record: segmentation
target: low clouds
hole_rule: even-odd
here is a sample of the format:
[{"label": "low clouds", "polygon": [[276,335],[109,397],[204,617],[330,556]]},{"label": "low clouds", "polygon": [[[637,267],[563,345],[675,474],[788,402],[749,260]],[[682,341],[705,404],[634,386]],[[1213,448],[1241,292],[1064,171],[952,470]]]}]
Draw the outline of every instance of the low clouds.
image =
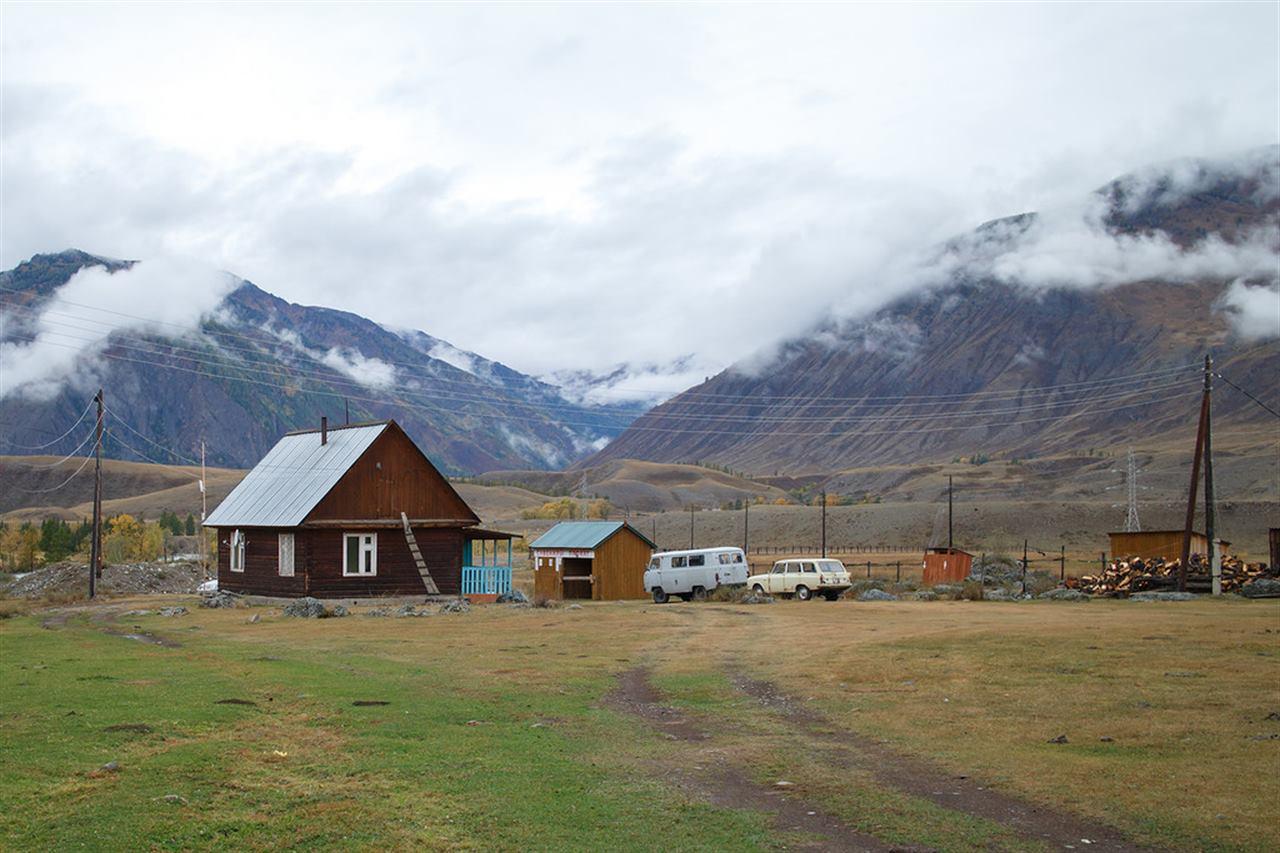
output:
[{"label": "low clouds", "polygon": [[1222,310],[1230,315],[1237,334],[1248,341],[1280,338],[1280,287],[1276,283],[1251,285],[1241,280],[1236,280],[1224,294],[1221,303]]},{"label": "low clouds", "polygon": [[52,398],[67,379],[84,384],[93,380],[93,357],[106,348],[114,334],[155,334],[173,338],[196,331],[203,316],[212,311],[237,282],[234,278],[187,259],[163,258],[138,263],[113,273],[98,265],[80,270],[44,304],[34,310],[12,308],[3,310],[6,343],[0,344],[0,400],[15,394],[38,399]]},{"label": "low clouds", "polygon": [[[530,374],[583,370],[620,377],[590,392],[601,400],[651,399],[824,322],[863,317],[895,297],[980,264],[989,276],[1041,285],[1094,286],[1140,277],[1256,279],[1275,252],[1263,237],[1238,246],[1207,242],[1191,248],[1140,235],[1116,239],[1089,210],[1062,207],[1124,171],[1184,153],[1213,154],[1274,142],[1278,116],[1273,7],[1175,7],[804,7],[555,7],[487,9],[433,6],[343,7],[85,7],[76,28],[34,6],[7,9],[4,38],[0,266],[72,246],[124,257],[192,256],[244,276],[291,301],[346,309],[396,328],[418,328]],[[1049,210],[1020,238],[940,256],[936,246],[986,220],[1031,208]],[[1124,203],[1137,206],[1199,185],[1190,164],[1131,187]],[[325,353],[332,366],[367,384],[386,381],[386,372],[347,353]]]}]

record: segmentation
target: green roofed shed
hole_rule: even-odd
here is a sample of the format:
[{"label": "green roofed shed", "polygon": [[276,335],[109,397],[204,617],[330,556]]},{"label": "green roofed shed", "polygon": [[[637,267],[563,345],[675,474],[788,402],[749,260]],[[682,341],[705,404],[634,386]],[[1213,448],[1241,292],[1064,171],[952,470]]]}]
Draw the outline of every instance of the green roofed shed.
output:
[{"label": "green roofed shed", "polygon": [[580,521],[559,523],[531,543],[530,548],[535,571],[535,595],[551,598],[610,600],[644,598],[643,575],[655,546],[653,542],[630,525],[620,521]]}]

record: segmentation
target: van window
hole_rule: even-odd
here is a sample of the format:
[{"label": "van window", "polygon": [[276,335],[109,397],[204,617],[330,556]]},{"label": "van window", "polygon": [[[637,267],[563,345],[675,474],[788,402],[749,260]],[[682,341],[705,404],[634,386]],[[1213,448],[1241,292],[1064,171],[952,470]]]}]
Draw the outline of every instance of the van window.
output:
[{"label": "van window", "polygon": [[717,555],[719,564],[724,565],[729,565],[732,561],[732,556],[728,553],[721,553]]},{"label": "van window", "polygon": [[655,557],[651,559],[649,565],[649,569],[654,570],[659,569],[660,565],[660,558]]},{"label": "van window", "polygon": [[816,573],[816,569],[814,563],[810,562],[804,562],[802,565],[802,571],[806,573]]},{"label": "van window", "polygon": [[684,567],[686,566],[686,556],[674,556],[671,560],[671,564],[673,568]]},{"label": "van window", "polygon": [[740,553],[734,553],[733,558],[733,563],[743,563],[743,555]]},{"label": "van window", "polygon": [[692,567],[695,566],[705,566],[705,555],[701,554],[696,554],[694,555],[690,555],[688,559],[688,565]]}]

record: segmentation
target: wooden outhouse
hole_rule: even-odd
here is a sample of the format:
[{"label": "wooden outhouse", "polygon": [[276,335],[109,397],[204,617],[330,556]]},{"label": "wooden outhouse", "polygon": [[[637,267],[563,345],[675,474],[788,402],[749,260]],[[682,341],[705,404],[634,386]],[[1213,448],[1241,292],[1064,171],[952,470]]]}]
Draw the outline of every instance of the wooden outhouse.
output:
[{"label": "wooden outhouse", "polygon": [[923,576],[923,583],[927,585],[963,582],[969,575],[972,565],[973,555],[960,549],[939,547],[927,549],[922,562]]},{"label": "wooden outhouse", "polygon": [[619,600],[645,598],[643,575],[656,545],[628,523],[617,521],[576,521],[559,523],[531,543],[529,547],[535,572],[535,595],[555,599]]},{"label": "wooden outhouse", "polygon": [[514,535],[479,529],[480,519],[394,420],[329,428],[323,418],[321,428],[287,433],[210,514],[204,525],[216,531],[219,588],[241,593],[277,596],[355,597],[382,595],[497,593],[511,589],[510,546],[506,565],[472,565],[473,544],[512,539]]}]

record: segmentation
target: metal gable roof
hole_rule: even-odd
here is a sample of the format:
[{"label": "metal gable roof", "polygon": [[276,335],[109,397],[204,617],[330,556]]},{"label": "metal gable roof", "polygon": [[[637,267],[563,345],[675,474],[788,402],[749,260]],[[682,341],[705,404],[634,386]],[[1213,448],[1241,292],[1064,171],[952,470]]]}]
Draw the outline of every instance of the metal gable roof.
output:
[{"label": "metal gable roof", "polygon": [[530,549],[545,548],[588,549],[595,548],[625,526],[646,542],[652,546],[647,537],[620,521],[576,521],[572,522],[560,522],[530,544]]},{"label": "metal gable roof", "polygon": [[322,446],[318,430],[283,436],[207,518],[205,527],[297,527],[389,425],[385,422],[366,426],[329,428],[327,443]]}]

